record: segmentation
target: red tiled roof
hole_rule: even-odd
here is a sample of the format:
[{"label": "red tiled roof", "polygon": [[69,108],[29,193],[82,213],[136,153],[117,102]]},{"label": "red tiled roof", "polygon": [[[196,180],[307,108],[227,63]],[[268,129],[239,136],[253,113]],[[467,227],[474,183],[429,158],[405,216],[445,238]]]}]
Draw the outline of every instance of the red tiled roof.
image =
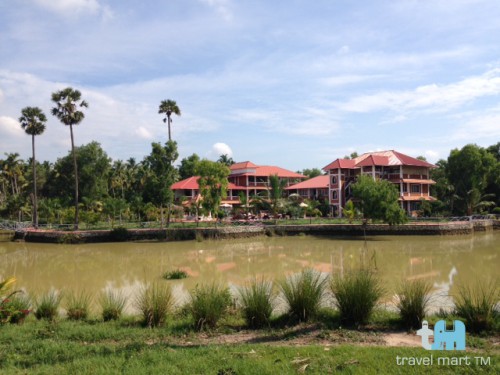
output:
[{"label": "red tiled roof", "polygon": [[392,151],[398,158],[402,163],[404,165],[408,165],[419,166],[423,167],[436,168],[436,166],[432,164],[422,160],[417,159],[407,155],[400,153],[396,151]]},{"label": "red tiled roof", "polygon": [[324,167],[323,170],[328,171],[328,170],[341,168],[342,169],[350,169],[355,168],[355,161],[352,159],[336,159],[336,160]]},{"label": "red tiled roof", "polygon": [[285,190],[306,189],[327,188],[328,188],[329,184],[329,176],[327,175],[321,175],[299,183],[290,186],[285,189]]},{"label": "red tiled roof", "polygon": [[[171,186],[171,190],[198,190],[199,186],[198,182],[199,176],[194,176],[175,183]],[[234,183],[230,182],[228,184],[228,189],[233,190],[245,190],[246,188],[242,186],[235,185]]]},{"label": "red tiled roof", "polygon": [[402,179],[402,182],[405,183],[428,184],[436,184],[436,181],[428,179]]},{"label": "red tiled roof", "polygon": [[299,178],[304,179],[307,177],[303,175],[286,169],[274,166],[258,166],[254,175],[257,176],[264,176],[266,177],[272,175],[278,175],[278,177],[289,178]]},{"label": "red tiled roof", "polygon": [[399,198],[401,199],[399,200],[408,201],[418,201],[422,200],[429,201],[434,201],[437,199],[431,196],[404,196]]},{"label": "red tiled roof", "polygon": [[246,169],[251,168],[257,168],[257,166],[253,163],[249,161],[244,161],[246,162],[241,162],[235,163],[230,166],[230,170]]},{"label": "red tiled roof", "polygon": [[370,166],[389,166],[389,157],[385,156],[377,155],[369,155],[369,156],[365,158],[356,164],[357,167]]}]

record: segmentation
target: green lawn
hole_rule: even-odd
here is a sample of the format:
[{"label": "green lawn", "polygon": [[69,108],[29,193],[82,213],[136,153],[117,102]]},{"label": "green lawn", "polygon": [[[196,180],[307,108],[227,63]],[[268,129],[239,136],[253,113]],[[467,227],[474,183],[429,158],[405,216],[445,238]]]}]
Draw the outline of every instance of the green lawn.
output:
[{"label": "green lawn", "polygon": [[[211,334],[196,334],[189,330],[174,330],[170,328],[146,329],[126,321],[106,323],[95,322],[87,323],[64,321],[48,323],[29,320],[22,326],[10,325],[0,326],[0,374],[7,374],[157,374],[308,374],[325,374],[330,373],[363,374],[480,373],[500,373],[498,350],[491,352],[492,347],[465,352],[430,352],[417,348],[404,348],[347,344],[338,345],[334,339],[330,342],[305,346],[293,346],[285,341],[258,343],[218,344],[200,345],[199,338],[210,339]],[[466,355],[471,358],[471,365],[397,366],[396,357],[429,357],[431,353],[435,357],[462,357]],[[490,365],[484,366],[474,364],[473,357],[490,358]]]}]

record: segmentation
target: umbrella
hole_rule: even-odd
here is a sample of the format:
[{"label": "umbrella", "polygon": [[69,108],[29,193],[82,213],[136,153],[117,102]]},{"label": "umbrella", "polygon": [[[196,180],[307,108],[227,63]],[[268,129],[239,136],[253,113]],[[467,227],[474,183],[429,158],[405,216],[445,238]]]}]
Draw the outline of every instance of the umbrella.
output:
[{"label": "umbrella", "polygon": [[220,207],[227,208],[232,208],[232,205],[227,203],[223,203],[225,204],[221,204]]},{"label": "umbrella", "polygon": [[307,207],[309,206],[305,203],[303,202],[298,205],[301,207]]}]

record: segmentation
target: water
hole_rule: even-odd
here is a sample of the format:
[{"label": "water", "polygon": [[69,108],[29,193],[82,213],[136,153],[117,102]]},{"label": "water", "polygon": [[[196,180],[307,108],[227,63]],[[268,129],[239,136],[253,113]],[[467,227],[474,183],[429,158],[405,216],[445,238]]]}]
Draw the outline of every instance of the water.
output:
[{"label": "water", "polygon": [[188,272],[189,278],[171,282],[179,299],[185,298],[188,291],[197,284],[217,280],[228,284],[233,288],[244,284],[255,276],[262,276],[277,280],[308,267],[327,273],[340,274],[364,265],[376,269],[389,293],[386,299],[388,303],[398,283],[405,279],[425,279],[433,283],[434,308],[450,307],[449,295],[455,293],[458,285],[493,279],[497,276],[500,265],[500,231],[470,236],[405,236],[371,237],[365,242],[362,238],[284,237],[197,242],[193,241],[165,243],[115,243],[75,245],[38,244],[30,243],[0,242],[0,279],[14,275],[17,279],[16,286],[36,294],[54,288],[60,290],[84,290],[96,293],[106,289],[120,290],[132,297],[144,283],[159,280],[165,271],[180,268]]}]

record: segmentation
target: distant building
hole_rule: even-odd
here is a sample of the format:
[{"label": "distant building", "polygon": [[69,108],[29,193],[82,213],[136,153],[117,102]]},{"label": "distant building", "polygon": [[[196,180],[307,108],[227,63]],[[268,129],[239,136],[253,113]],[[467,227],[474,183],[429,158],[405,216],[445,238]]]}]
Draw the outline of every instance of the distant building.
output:
[{"label": "distant building", "polygon": [[[236,163],[230,166],[230,174],[228,178],[229,183],[228,188],[227,197],[221,204],[240,205],[239,195],[242,193],[246,195],[247,199],[251,199],[252,196],[266,196],[269,188],[269,176],[276,175],[281,179],[286,181],[287,187],[296,183],[306,178],[306,177],[298,173],[282,168],[275,166],[258,166],[249,161]],[[199,194],[198,176],[194,176],[173,184],[171,188],[174,192],[176,202],[184,198],[185,205],[200,199]]]},{"label": "distant building", "polygon": [[436,200],[430,194],[430,186],[436,182],[431,180],[429,175],[430,169],[437,167],[427,162],[409,156],[392,150],[367,153],[353,159],[337,159],[323,168],[328,174],[328,197],[334,216],[342,216],[342,211],[346,203],[352,196],[352,185],[360,175],[368,175],[376,179],[384,179],[396,185],[400,195],[399,200],[402,208],[409,214],[420,209],[421,200]]},{"label": "distant building", "polygon": [[321,175],[298,183],[290,186],[285,189],[290,194],[297,194],[305,199],[316,200],[328,200],[329,194],[329,187],[330,175]]}]

